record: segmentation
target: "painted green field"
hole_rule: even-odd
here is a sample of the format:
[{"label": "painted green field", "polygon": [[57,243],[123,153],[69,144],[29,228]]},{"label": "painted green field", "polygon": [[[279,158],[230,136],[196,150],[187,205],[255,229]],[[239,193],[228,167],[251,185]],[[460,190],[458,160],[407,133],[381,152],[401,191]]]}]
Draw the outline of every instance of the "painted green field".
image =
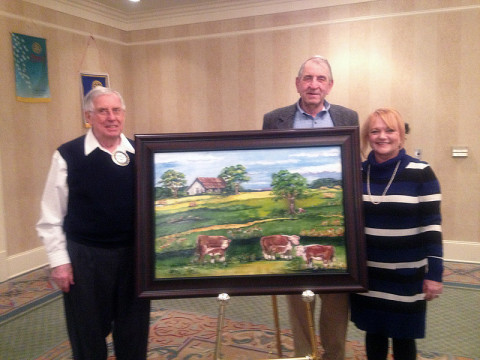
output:
[{"label": "painted green field", "polygon": [[[301,272],[330,271],[338,272],[345,271],[346,265],[342,192],[338,187],[313,190],[308,198],[296,201],[297,214],[288,215],[286,202],[273,200],[270,191],[258,192],[247,192],[229,196],[215,195],[204,195],[162,200],[157,202],[155,220],[156,278],[220,276],[237,275],[284,274]],[[260,243],[260,237],[274,234],[300,235],[300,245],[318,244],[335,246],[336,256],[326,270],[321,262],[316,262],[313,268],[308,268],[301,256],[288,259],[264,260]],[[205,256],[204,262],[199,262],[196,252],[196,244],[198,235],[221,235],[231,239],[223,262],[218,256]]]}]

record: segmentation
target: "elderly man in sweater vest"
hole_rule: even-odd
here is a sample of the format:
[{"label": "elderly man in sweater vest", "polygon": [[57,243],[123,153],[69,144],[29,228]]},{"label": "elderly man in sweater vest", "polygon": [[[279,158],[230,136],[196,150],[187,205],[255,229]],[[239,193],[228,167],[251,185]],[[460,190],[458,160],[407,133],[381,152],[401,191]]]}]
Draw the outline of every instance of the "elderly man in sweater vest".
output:
[{"label": "elderly man in sweater vest", "polygon": [[134,291],[134,152],[133,143],[122,134],[125,118],[125,107],[122,97],[118,92],[102,87],[96,87],[87,94],[84,101],[85,116],[92,128],[86,134],[62,145],[54,153],[41,203],[41,217],[37,224],[37,231],[45,246],[51,267],[51,278],[63,292],[67,327],[74,360],[106,360],[108,355],[105,337],[112,331],[116,360],[137,360],[146,359],[148,339],[150,305],[148,300],[138,299]]}]

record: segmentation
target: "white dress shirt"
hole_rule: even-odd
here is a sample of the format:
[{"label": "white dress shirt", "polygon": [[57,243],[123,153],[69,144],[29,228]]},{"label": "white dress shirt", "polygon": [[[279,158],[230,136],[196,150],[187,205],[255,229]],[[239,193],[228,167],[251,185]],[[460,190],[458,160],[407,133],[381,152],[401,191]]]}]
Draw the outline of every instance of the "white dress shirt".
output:
[{"label": "white dress shirt", "polygon": [[[67,183],[67,164],[57,149],[53,154],[51,164],[41,201],[41,209],[40,218],[36,225],[37,234],[43,242],[45,247],[51,268],[65,264],[70,263],[70,259],[66,247],[66,237],[63,228],[64,218],[67,213],[68,195],[69,191]],[[94,135],[90,128],[86,135],[84,145],[84,152],[86,157],[97,148],[110,154],[111,152],[102,147]],[[116,150],[133,153],[135,153],[135,150],[124,134],[121,134],[121,142]]]}]

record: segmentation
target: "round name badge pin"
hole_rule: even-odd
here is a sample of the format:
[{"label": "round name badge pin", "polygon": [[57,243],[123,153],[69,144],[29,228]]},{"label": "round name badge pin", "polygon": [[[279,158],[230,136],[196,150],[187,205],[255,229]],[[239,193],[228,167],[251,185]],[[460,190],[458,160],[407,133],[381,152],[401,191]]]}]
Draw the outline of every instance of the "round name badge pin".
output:
[{"label": "round name badge pin", "polygon": [[116,164],[120,166],[126,166],[129,164],[130,160],[128,154],[122,151],[115,151],[112,155],[112,161]]}]

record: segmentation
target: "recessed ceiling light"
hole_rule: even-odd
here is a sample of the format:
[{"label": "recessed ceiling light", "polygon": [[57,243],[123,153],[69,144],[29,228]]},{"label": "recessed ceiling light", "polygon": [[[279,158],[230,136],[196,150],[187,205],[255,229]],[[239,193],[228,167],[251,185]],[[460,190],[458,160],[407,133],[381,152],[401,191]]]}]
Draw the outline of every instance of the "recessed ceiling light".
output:
[{"label": "recessed ceiling light", "polygon": [[131,2],[140,2],[140,0],[128,0]]}]

